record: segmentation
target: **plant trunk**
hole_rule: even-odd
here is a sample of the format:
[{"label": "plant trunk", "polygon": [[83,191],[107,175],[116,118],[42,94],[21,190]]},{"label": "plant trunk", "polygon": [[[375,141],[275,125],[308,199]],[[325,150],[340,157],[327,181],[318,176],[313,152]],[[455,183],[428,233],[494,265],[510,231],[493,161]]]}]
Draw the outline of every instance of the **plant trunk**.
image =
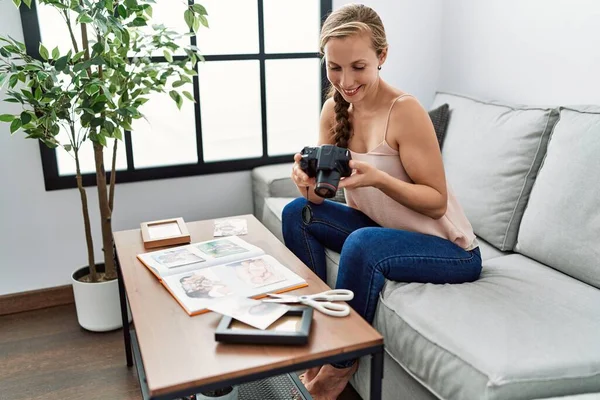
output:
[{"label": "plant trunk", "polygon": [[109,206],[111,213],[114,212],[114,193],[115,189],[116,171],[116,166],[117,148],[118,140],[116,137],[114,140],[113,149],[111,169],[110,183],[109,196]]},{"label": "plant trunk", "polygon": [[103,158],[103,146],[97,142],[93,142],[96,169],[96,179],[99,202],[104,257],[105,267],[105,276],[107,280],[116,279],[116,274],[113,245],[111,216],[112,212],[109,206],[109,200],[107,188],[106,176]]},{"label": "plant trunk", "polygon": [[97,274],[95,262],[92,234],[88,208],[87,195],[82,183],[82,177],[80,167],[78,149],[74,150],[76,165],[76,176],[77,186],[80,194],[84,224],[86,243],[87,247],[89,271],[90,271],[90,278],[91,282],[97,282]]}]

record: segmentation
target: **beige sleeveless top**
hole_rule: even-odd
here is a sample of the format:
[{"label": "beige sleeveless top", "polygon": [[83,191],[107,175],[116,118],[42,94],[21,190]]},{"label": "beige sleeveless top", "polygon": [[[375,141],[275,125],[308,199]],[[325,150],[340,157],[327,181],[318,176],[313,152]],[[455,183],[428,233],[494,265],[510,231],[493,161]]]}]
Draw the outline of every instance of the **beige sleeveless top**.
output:
[{"label": "beige sleeveless top", "polygon": [[[447,239],[466,250],[472,250],[478,246],[472,227],[449,185],[447,189],[448,199],[447,211],[443,217],[436,220],[402,205],[375,187],[364,187],[352,189],[345,189],[345,194],[348,205],[359,210],[383,227],[412,231],[436,236]],[[386,134],[392,109],[397,100],[405,96],[411,96],[406,94],[395,99],[390,108],[387,119],[382,142],[374,149],[366,153],[358,153],[350,150],[353,159],[366,162],[387,173],[391,176],[406,182],[413,183],[403,167],[398,151],[390,147],[386,141]]]}]

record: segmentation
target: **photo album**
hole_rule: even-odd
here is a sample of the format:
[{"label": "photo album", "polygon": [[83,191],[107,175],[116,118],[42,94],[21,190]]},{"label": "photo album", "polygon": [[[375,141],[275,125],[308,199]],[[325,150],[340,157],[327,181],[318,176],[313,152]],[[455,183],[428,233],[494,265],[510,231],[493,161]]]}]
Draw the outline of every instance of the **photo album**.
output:
[{"label": "photo album", "polygon": [[161,282],[189,315],[196,315],[209,311],[208,307],[217,300],[224,297],[259,297],[268,293],[279,293],[307,286],[306,281],[259,248],[236,236],[222,238],[140,254],[137,257]]}]

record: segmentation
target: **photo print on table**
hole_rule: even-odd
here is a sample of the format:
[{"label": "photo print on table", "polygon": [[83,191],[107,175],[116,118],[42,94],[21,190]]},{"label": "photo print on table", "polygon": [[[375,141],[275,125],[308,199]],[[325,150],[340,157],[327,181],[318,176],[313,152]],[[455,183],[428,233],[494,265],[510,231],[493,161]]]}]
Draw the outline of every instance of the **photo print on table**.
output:
[{"label": "photo print on table", "polygon": [[263,258],[252,258],[228,264],[225,266],[234,268],[237,276],[239,279],[255,288],[282,281],[286,279],[283,275],[277,271]]},{"label": "photo print on table", "polygon": [[247,228],[247,221],[244,219],[224,219],[220,220],[214,220],[214,232],[213,236],[216,237],[231,236],[244,235],[248,233]]},{"label": "photo print on table", "polygon": [[218,258],[241,253],[247,252],[248,250],[236,244],[229,240],[225,239],[200,244],[196,247],[204,253],[212,256]]},{"label": "photo print on table", "polygon": [[168,268],[174,268],[186,265],[195,263],[204,262],[205,259],[191,252],[185,248],[181,248],[179,249],[168,250],[159,254],[153,255],[152,258],[157,262],[163,265]]},{"label": "photo print on table", "polygon": [[191,298],[201,299],[203,298],[207,299],[224,297],[234,292],[212,272],[208,270],[204,270],[202,271],[197,271],[191,274],[185,276],[180,279],[181,287],[187,296]]}]

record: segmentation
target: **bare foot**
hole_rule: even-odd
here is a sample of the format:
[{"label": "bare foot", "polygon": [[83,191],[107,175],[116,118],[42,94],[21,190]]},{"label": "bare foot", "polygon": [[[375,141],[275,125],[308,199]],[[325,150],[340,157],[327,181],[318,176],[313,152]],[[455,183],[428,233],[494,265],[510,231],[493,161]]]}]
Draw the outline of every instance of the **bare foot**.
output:
[{"label": "bare foot", "polygon": [[306,370],[303,374],[299,376],[300,381],[302,382],[305,387],[316,377],[322,367],[321,366],[317,366]]},{"label": "bare foot", "polygon": [[330,365],[323,366],[315,378],[306,385],[305,385],[314,400],[336,400],[338,396],[342,393],[348,382],[356,371],[358,367],[358,361],[350,367],[342,369],[341,370]]}]

